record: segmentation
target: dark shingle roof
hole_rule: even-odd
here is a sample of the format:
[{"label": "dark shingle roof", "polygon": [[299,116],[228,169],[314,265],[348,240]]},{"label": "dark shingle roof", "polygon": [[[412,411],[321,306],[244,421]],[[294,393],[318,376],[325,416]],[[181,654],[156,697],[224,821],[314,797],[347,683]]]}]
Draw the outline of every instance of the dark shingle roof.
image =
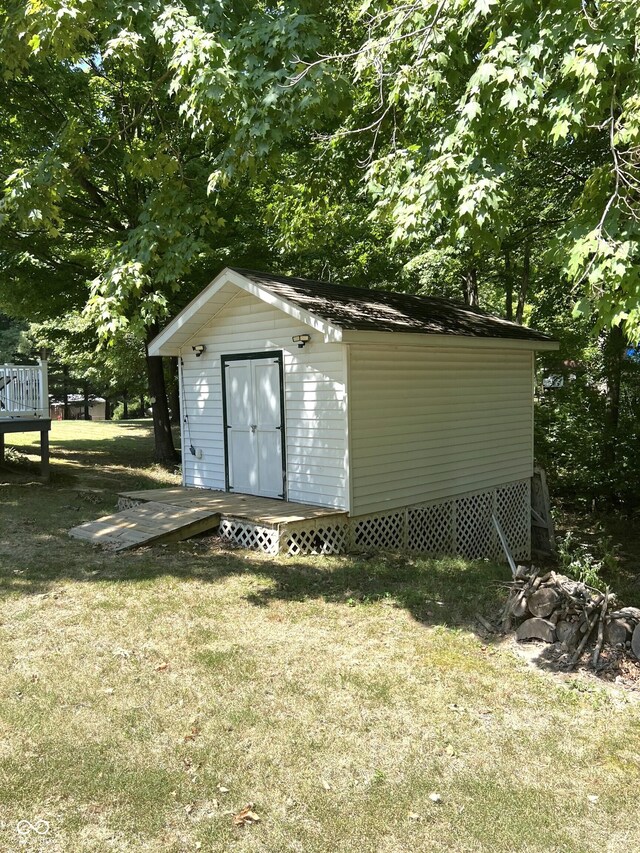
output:
[{"label": "dark shingle roof", "polygon": [[236,272],[278,296],[345,330],[406,332],[536,341],[553,341],[548,335],[490,315],[478,309],[446,299],[336,285],[325,282],[270,274],[246,269],[234,268]]}]

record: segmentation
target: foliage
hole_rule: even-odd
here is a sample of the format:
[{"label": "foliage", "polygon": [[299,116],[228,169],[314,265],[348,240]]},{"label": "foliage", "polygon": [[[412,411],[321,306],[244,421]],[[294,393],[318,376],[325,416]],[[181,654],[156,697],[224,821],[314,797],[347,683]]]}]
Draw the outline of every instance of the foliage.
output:
[{"label": "foliage", "polygon": [[93,392],[108,399],[119,398],[129,399],[145,393],[147,389],[145,374],[144,347],[136,336],[125,331],[119,333],[112,338],[110,347],[101,345],[94,325],[88,315],[75,312],[71,312],[63,317],[30,325],[27,335],[34,351],[44,346],[48,350],[50,373],[50,392],[60,399],[67,392]]},{"label": "foliage", "polygon": [[558,538],[557,545],[561,568],[570,576],[596,589],[604,589],[605,583],[602,577],[602,573],[611,572],[617,568],[616,557],[617,547],[613,545],[609,539],[602,538],[592,544],[588,544],[580,541],[575,534],[569,532],[563,537]]},{"label": "foliage", "polygon": [[26,324],[12,319],[0,314],[0,364],[16,362],[19,358],[19,354],[25,350],[26,346],[25,336]]},{"label": "foliage", "polygon": [[[637,414],[640,409],[640,361],[629,346],[620,359],[619,408],[616,424],[610,424],[611,380],[604,355],[608,336],[603,332],[595,337],[591,334],[591,325],[584,318],[572,317],[565,297],[564,303],[553,293],[557,285],[541,295],[532,317],[534,324],[561,339],[561,350],[557,353],[548,353],[539,357],[535,427],[536,460],[548,470],[552,491],[572,506],[590,509],[594,501],[597,505],[614,504],[631,514],[640,504],[640,472],[637,464],[640,430]],[[545,376],[560,376],[565,384],[560,388],[542,389],[542,381]]]},{"label": "foliage", "polygon": [[556,221],[551,249],[567,277],[585,289],[576,309],[589,316],[594,309],[602,324],[625,322],[634,335],[640,328],[638,273],[640,268],[637,161],[640,121],[638,38],[640,11],[634,0],[588,4],[575,0],[555,0],[542,6],[523,0],[443,0],[419,0],[398,6],[382,0],[368,0],[353,9],[355,33],[364,31],[364,37],[323,59],[310,58],[294,77],[300,86],[316,81],[315,100],[304,87],[297,95],[297,103],[318,110],[329,81],[349,80],[355,104],[332,137],[336,147],[365,132],[372,135],[367,181],[379,215],[392,221],[396,240],[432,240],[452,247],[464,243],[472,253],[503,248],[510,240],[513,210],[521,204],[521,176],[537,172],[562,207],[562,217]]},{"label": "foliage", "polygon": [[[464,298],[519,322],[528,321],[558,336],[562,354],[544,359],[544,369],[577,374],[559,393],[545,394],[539,408],[538,451],[563,495],[587,503],[594,497],[637,505],[638,376],[630,359],[623,359],[621,382],[607,353],[606,325],[623,323],[630,343],[640,336],[640,268],[637,171],[640,131],[639,9],[633,0],[551,0],[543,5],[524,0],[416,0],[401,4],[373,0],[318,4],[311,0],[192,3],[62,0],[0,3],[0,180],[0,310],[41,325],[61,362],[73,363],[75,377],[121,394],[138,395],[146,342],[168,315],[177,312],[222,265],[230,264]],[[100,337],[112,346],[93,355]]]}]

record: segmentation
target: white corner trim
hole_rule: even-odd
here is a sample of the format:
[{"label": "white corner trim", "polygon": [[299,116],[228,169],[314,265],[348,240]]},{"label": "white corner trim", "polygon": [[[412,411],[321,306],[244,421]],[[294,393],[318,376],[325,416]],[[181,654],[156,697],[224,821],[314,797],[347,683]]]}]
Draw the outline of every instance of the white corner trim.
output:
[{"label": "white corner trim", "polygon": [[353,485],[353,474],[351,461],[352,457],[351,448],[352,435],[350,391],[351,387],[350,370],[350,345],[342,345],[343,365],[343,375],[344,389],[343,398],[345,409],[345,447],[344,458],[345,480],[345,501],[348,513],[351,513],[353,509],[352,503]]}]

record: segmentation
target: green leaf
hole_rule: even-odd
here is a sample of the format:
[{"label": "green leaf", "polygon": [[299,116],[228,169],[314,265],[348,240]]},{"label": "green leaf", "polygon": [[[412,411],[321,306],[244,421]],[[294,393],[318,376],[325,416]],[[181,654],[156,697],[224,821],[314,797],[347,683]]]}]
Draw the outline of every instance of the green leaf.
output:
[{"label": "green leaf", "polygon": [[584,297],[575,303],[572,312],[572,317],[589,316],[592,312],[592,307],[591,302],[588,298]]}]

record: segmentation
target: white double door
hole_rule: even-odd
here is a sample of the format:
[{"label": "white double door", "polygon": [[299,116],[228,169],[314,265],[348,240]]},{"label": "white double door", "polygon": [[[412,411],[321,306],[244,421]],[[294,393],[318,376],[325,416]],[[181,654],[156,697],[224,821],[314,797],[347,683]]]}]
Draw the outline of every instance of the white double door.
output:
[{"label": "white double door", "polygon": [[272,354],[242,358],[223,356],[221,365],[225,375],[225,393],[227,469],[228,487],[230,491],[270,497],[284,498],[283,430],[282,415],[281,360]]}]

